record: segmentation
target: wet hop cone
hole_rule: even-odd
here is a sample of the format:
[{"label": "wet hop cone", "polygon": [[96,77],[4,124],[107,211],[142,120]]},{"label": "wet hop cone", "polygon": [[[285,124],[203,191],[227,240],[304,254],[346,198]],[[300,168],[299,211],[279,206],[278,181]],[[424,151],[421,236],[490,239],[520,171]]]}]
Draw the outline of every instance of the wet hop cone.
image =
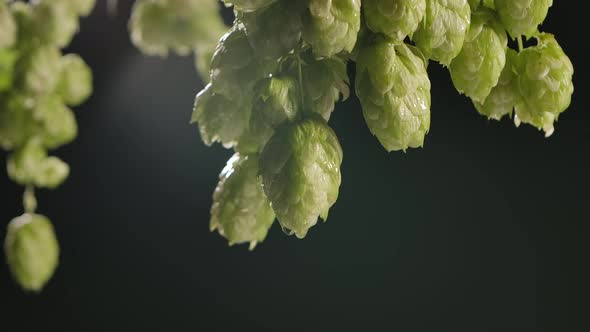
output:
[{"label": "wet hop cone", "polygon": [[261,181],[259,177],[258,155],[241,155],[237,152],[228,162],[220,175],[220,180],[214,192],[211,211],[210,230],[216,230],[227,239],[230,245],[242,243],[250,243],[251,250],[260,242],[264,240],[275,218],[275,215],[263,191]]},{"label": "wet hop cone", "polygon": [[360,28],[361,0],[309,0],[306,14],[303,17],[304,33],[303,37],[306,42],[310,44],[316,57],[330,57],[343,51],[351,52],[356,44],[357,36]]},{"label": "wet hop cone", "polygon": [[20,284],[23,289],[30,291],[40,291],[51,277],[57,267],[59,254],[59,246],[52,226],[48,218],[44,216],[36,214],[25,214],[12,220],[8,225],[5,246],[6,261],[15,280]]},{"label": "wet hop cone", "polygon": [[558,120],[559,115],[569,107],[574,89],[572,80],[574,69],[571,61],[551,34],[543,33],[535,37],[538,42],[537,46],[524,49],[516,59],[516,66],[518,74],[517,85],[520,96],[515,108],[516,115],[515,120],[517,125],[521,122],[528,123],[544,131],[546,136],[550,136],[554,131],[554,122]]},{"label": "wet hop cone", "polygon": [[402,41],[408,36],[413,34],[417,29],[424,16],[426,9],[426,0],[365,0],[363,3],[364,17],[367,25],[374,33],[382,33],[397,41]]},{"label": "wet hop cone", "polygon": [[374,44],[362,49],[357,60],[357,69],[356,84],[357,94],[361,102],[364,118],[369,128],[387,151],[405,150],[409,147],[415,148],[423,145],[425,136],[430,128],[430,82],[427,74],[425,61],[418,50],[405,44],[395,45],[385,40],[380,40]]},{"label": "wet hop cone", "polygon": [[465,36],[470,24],[470,20],[471,10],[467,0],[426,0],[426,12],[423,22],[419,25],[419,29],[413,35],[413,40],[425,56],[439,62],[443,65],[448,66],[454,58],[458,55],[462,48]]},{"label": "wet hop cone", "polygon": [[263,188],[282,227],[288,234],[294,234],[299,238],[305,237],[309,229],[317,223],[319,217],[326,221],[330,207],[336,202],[341,181],[340,166],[342,162],[342,150],[335,134],[323,119],[317,115],[311,114],[306,118],[297,122],[288,124],[276,132],[264,149],[260,158],[260,173],[262,177]]},{"label": "wet hop cone", "polygon": [[453,59],[449,68],[452,80],[457,90],[469,97],[476,102],[483,103],[490,93],[493,87],[497,85],[499,79],[506,62],[507,39],[505,31],[494,12],[486,8],[481,8],[472,14],[472,22],[461,51],[457,57]]},{"label": "wet hop cone", "polygon": [[516,39],[522,35],[524,35],[528,38],[532,36],[537,30],[538,25],[544,21],[547,15],[549,8],[553,5],[553,0],[494,0],[494,6],[504,26],[512,38]]}]

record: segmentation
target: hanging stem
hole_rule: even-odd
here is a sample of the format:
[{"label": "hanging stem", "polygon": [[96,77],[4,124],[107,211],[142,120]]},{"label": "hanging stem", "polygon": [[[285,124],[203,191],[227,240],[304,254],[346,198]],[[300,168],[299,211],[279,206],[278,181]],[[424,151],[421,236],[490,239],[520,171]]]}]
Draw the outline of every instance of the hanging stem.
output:
[{"label": "hanging stem", "polygon": [[524,49],[522,36],[519,36],[517,39],[519,49],[519,53],[520,52]]},{"label": "hanging stem", "polygon": [[35,195],[35,191],[34,187],[31,186],[27,186],[24,192],[23,197],[23,204],[25,212],[26,213],[33,213],[36,211],[37,207],[37,200]]}]

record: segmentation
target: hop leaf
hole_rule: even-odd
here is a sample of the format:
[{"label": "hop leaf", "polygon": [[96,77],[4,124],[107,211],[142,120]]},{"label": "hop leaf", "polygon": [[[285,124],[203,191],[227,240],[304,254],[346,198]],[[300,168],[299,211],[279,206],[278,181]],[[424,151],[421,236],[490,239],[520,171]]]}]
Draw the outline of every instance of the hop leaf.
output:
[{"label": "hop leaf", "polygon": [[512,38],[516,39],[522,35],[524,35],[528,38],[535,34],[537,28],[545,19],[547,15],[549,7],[553,5],[553,0],[494,0],[494,5],[502,23]]},{"label": "hop leaf", "polygon": [[10,155],[7,164],[7,169],[9,177],[14,181],[22,185],[32,185],[37,187],[48,188],[52,189],[57,187],[62,184],[69,174],[69,166],[58,158],[54,157],[48,157],[46,152],[38,142],[32,140],[24,146]]},{"label": "hop leaf", "polygon": [[36,214],[25,214],[12,220],[7,227],[7,233],[5,241],[5,247],[6,261],[14,278],[20,285],[24,289],[30,291],[40,291],[51,277],[57,267],[59,256],[59,246],[54,231],[53,227],[48,219],[44,216]]},{"label": "hop leaf", "polygon": [[437,61],[446,66],[458,55],[462,48],[467,30],[470,24],[470,14],[471,10],[467,0],[426,0],[426,13],[423,22],[413,36],[413,39],[419,49],[429,58]]},{"label": "hop leaf", "polygon": [[297,117],[300,111],[300,97],[298,84],[296,80],[288,76],[276,76],[264,80],[259,83],[256,89],[255,96],[252,106],[252,112],[247,130],[240,140],[236,148],[237,151],[242,152],[253,153],[260,152],[273,134],[275,129],[287,121],[292,120]]},{"label": "hop leaf", "polygon": [[375,33],[382,33],[397,41],[403,41],[408,35],[412,35],[417,29],[424,16],[426,9],[426,0],[365,0],[363,3],[365,21],[368,27]]},{"label": "hop leaf", "polygon": [[265,8],[250,12],[238,12],[237,16],[237,20],[243,24],[250,43],[258,56],[269,60],[273,60],[287,54],[292,51],[300,44],[303,28],[300,14],[304,8],[302,2],[296,1],[279,1]]},{"label": "hop leaf", "polygon": [[257,243],[264,240],[275,218],[274,213],[263,191],[261,182],[258,174],[259,168],[257,155],[251,155],[247,156],[236,153],[228,162],[220,175],[220,180],[213,195],[213,204],[211,210],[210,227],[212,231],[217,229],[220,235],[228,239],[230,245],[242,243],[250,243],[250,249],[254,248]]},{"label": "hop leaf", "polygon": [[318,57],[330,57],[343,51],[351,52],[355,45],[360,26],[360,15],[361,0],[308,0],[308,9],[303,17],[304,27],[303,39],[312,46],[314,54]]},{"label": "hop leaf", "polygon": [[539,45],[523,50],[518,56],[516,62],[518,75],[517,84],[521,97],[515,107],[516,115],[515,120],[517,124],[521,121],[527,123],[544,130],[546,136],[550,136],[554,130],[553,121],[557,121],[559,114],[566,110],[570,103],[574,88],[572,80],[574,71],[572,63],[555,39],[553,35],[544,33],[536,36]]},{"label": "hop leaf", "polygon": [[341,180],[340,167],[342,160],[342,150],[335,134],[324,120],[314,115],[299,122],[289,124],[277,131],[265,147],[260,158],[260,172],[262,176],[263,188],[283,229],[294,234],[299,238],[305,237],[309,229],[317,223],[318,217],[327,220],[329,209],[336,201]]},{"label": "hop leaf", "polygon": [[465,42],[461,51],[457,57],[452,61],[449,68],[453,82],[457,90],[469,97],[474,101],[479,103],[483,103],[493,88],[498,82],[501,72],[505,65],[505,57],[507,45],[507,38],[504,30],[493,11],[486,8],[481,8],[472,15],[472,24],[466,36]]},{"label": "hop leaf", "polygon": [[247,12],[255,11],[267,6],[277,1],[278,0],[221,0],[227,5],[233,5],[236,10]]},{"label": "hop leaf", "polygon": [[15,21],[11,13],[5,3],[0,2],[0,50],[13,46],[16,41],[17,33],[17,26]]},{"label": "hop leaf", "polygon": [[507,48],[506,59],[506,63],[500,77],[497,85],[493,88],[488,96],[483,103],[474,101],[474,105],[479,113],[491,119],[499,120],[506,115],[511,115],[518,97],[518,92],[515,92],[515,86],[514,82],[515,78],[514,71],[514,62],[517,55],[516,51]]},{"label": "hop leaf", "polygon": [[72,106],[77,106],[84,102],[92,93],[92,72],[82,58],[75,54],[67,54],[61,60],[61,73],[59,82],[57,87],[60,95],[66,104]]},{"label": "hop leaf", "polygon": [[430,125],[430,83],[426,70],[426,64],[418,50],[405,44],[395,45],[387,41],[382,40],[361,50],[357,62],[356,90],[362,105],[364,118],[371,132],[376,136],[387,151],[405,150],[409,147],[415,148],[422,146]]}]

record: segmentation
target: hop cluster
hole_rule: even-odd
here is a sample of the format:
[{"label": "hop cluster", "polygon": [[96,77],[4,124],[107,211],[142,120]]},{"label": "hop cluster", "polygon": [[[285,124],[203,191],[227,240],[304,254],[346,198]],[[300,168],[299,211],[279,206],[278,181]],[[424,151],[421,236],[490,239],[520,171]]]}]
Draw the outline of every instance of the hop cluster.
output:
[{"label": "hop cluster", "polygon": [[[37,205],[32,193],[33,188],[57,188],[69,175],[69,166],[57,157],[48,156],[48,151],[69,143],[77,136],[77,123],[71,107],[78,106],[88,98],[92,91],[92,74],[87,64],[76,54],[62,55],[61,49],[69,44],[78,29],[80,17],[89,14],[94,5],[94,0],[40,0],[29,3],[17,1],[8,3],[0,1],[0,147],[10,152],[7,162],[7,171],[10,178],[17,183],[27,187],[25,198],[25,210],[32,213]],[[49,221],[44,217],[28,214],[11,223],[6,241],[6,247],[9,265],[17,281],[26,289],[39,290],[51,275],[57,262],[57,248],[44,252],[44,248],[57,247]],[[46,244],[32,244],[36,236],[53,242]],[[26,225],[21,228],[13,225]]]},{"label": "hop cluster", "polygon": [[[220,38],[211,60],[209,73],[204,74],[209,82],[196,98],[191,122],[198,124],[202,139],[207,144],[218,142],[237,151],[222,174],[214,196],[211,225],[232,243],[262,241],[275,215],[284,231],[303,238],[319,218],[326,219],[330,208],[336,201],[341,179],[342,152],[336,136],[327,123],[337,101],[349,96],[348,63],[356,62],[355,91],[360,100],[366,125],[388,152],[422,147],[430,127],[431,85],[427,71],[428,61],[433,60],[448,68],[457,91],[471,99],[478,112],[492,120],[513,114],[517,123],[528,123],[551,134],[558,116],[568,107],[573,92],[571,63],[552,35],[537,32],[553,1],[544,0],[222,0],[228,6],[234,5],[235,18],[232,29]],[[522,37],[536,37],[539,45],[523,48]],[[163,7],[171,1],[139,1],[136,8],[145,3]],[[169,9],[169,14],[154,15],[153,21],[181,15]],[[153,24],[149,25],[154,35],[169,33]],[[509,36],[519,41],[519,50],[509,48]],[[165,36],[170,48],[178,36]],[[207,9],[213,18],[212,10],[203,4],[200,15]],[[199,47],[199,38],[194,38],[192,49]]]}]

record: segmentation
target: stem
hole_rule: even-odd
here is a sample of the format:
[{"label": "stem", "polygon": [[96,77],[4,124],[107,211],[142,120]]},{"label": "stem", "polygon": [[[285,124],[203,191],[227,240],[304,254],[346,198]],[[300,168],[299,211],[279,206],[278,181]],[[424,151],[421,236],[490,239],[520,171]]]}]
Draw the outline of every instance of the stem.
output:
[{"label": "stem", "polygon": [[23,197],[23,204],[25,212],[26,213],[33,213],[36,211],[37,207],[37,200],[35,196],[35,191],[34,187],[30,186],[27,186],[24,192]]},{"label": "stem", "polygon": [[523,36],[519,36],[517,39],[518,43],[519,51],[520,52],[524,49],[522,37]]},{"label": "stem", "polygon": [[297,58],[298,66],[299,86],[300,92],[301,104],[302,108],[304,105],[304,97],[303,84],[302,65],[302,61],[300,56],[298,53]]}]

